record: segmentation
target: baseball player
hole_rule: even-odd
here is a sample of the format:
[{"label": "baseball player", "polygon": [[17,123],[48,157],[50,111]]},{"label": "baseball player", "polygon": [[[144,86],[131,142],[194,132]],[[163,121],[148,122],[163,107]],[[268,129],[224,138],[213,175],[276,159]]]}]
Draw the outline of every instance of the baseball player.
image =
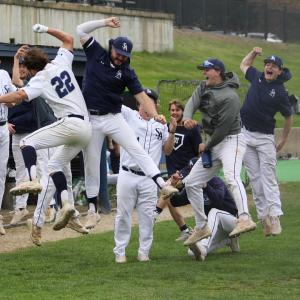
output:
[{"label": "baseball player", "polygon": [[[200,135],[200,129],[198,125],[190,129],[185,128],[183,124],[183,116],[184,106],[180,101],[174,100],[169,103],[169,112],[172,117],[176,118],[177,124],[175,135],[175,142],[172,153],[166,156],[166,164],[169,177],[170,176],[182,169],[189,163],[190,159],[199,155],[199,146],[202,142],[202,139]],[[169,205],[169,202],[161,201],[156,207],[156,213],[159,213],[164,206],[160,207],[159,205],[168,205],[171,214],[174,220],[178,226],[180,230],[180,235],[175,241],[184,241],[189,237],[190,233],[190,228],[186,224],[178,209],[171,205]]]},{"label": "baseball player", "polygon": [[[116,263],[122,263],[126,262],[125,250],[129,242],[131,233],[131,218],[133,209],[136,207],[139,221],[139,246],[137,259],[142,262],[149,261],[149,252],[152,244],[153,236],[153,213],[157,199],[157,187],[152,179],[146,177],[144,172],[140,169],[135,160],[125,149],[121,147],[120,168],[117,185],[117,213],[115,221],[115,246],[114,250]],[[141,104],[138,111],[133,110],[125,106],[122,106],[122,114],[130,127],[133,129],[137,139],[140,144],[158,166],[163,151],[167,154],[171,153],[174,143],[174,132],[176,128],[176,120],[172,117],[169,129],[173,133],[169,134],[167,126],[157,122],[153,119],[151,114],[147,113],[143,104]],[[156,105],[159,96],[152,90],[146,89],[147,96],[151,97]]]},{"label": "baseball player", "polygon": [[191,119],[196,110],[200,109],[202,116],[202,120],[203,130],[210,136],[210,140],[205,144],[200,144],[200,149],[201,157],[193,167],[190,173],[184,180],[189,201],[190,201],[196,217],[196,226],[191,236],[185,241],[185,245],[190,246],[198,241],[211,235],[211,230],[207,225],[207,219],[204,213],[204,208],[202,186],[207,182],[223,167],[225,182],[235,202],[238,209],[238,218],[236,226],[230,234],[231,238],[245,232],[256,229],[256,225],[252,220],[249,214],[246,192],[240,177],[243,156],[246,148],[244,139],[241,133],[240,116],[240,101],[235,89],[239,88],[239,81],[237,75],[233,73],[226,73],[224,63],[217,59],[208,59],[198,66],[203,72],[206,79],[198,86],[186,105],[183,118],[185,127],[192,128],[197,122]]},{"label": "baseball player", "polygon": [[[287,92],[283,83],[291,79],[291,74],[288,69],[283,67],[283,62],[278,56],[272,55],[264,60],[264,69],[262,73],[252,66],[254,61],[257,56],[262,54],[262,48],[254,47],[252,51],[245,56],[241,63],[240,67],[246,78],[251,84],[241,110],[241,115],[243,126],[243,131],[247,145],[244,162],[251,184],[258,217],[262,223],[265,236],[275,235],[279,235],[282,230],[279,218],[283,213],[281,208],[280,193],[276,177],[276,152],[281,150],[286,142],[293,122],[292,117],[291,105],[289,101]],[[283,131],[281,139],[276,146],[274,139],[274,130],[276,121],[274,117],[277,112],[281,113],[285,119]]]},{"label": "baseball player", "polygon": [[[7,169],[7,163],[9,155],[9,133],[7,123],[8,107],[4,104],[0,103],[0,212],[2,205],[3,197],[5,186],[6,175]],[[16,90],[16,87],[12,83],[8,73],[4,70],[0,70],[0,96]],[[1,214],[0,217],[0,235],[4,235],[5,231],[3,225],[3,219]]]},{"label": "baseball player", "polygon": [[[89,141],[91,134],[91,127],[89,122],[87,109],[83,97],[72,70],[73,52],[73,40],[72,36],[57,29],[47,27],[40,24],[34,24],[33,31],[40,33],[47,33],[57,38],[62,41],[62,45],[53,61],[49,62],[47,56],[42,50],[35,48],[29,49],[24,57],[24,64],[33,76],[28,85],[18,91],[0,97],[0,103],[19,103],[23,101],[30,101],[36,97],[41,96],[46,99],[53,111],[58,121],[50,125],[36,131],[24,138],[20,143],[25,164],[30,181],[23,183],[11,190],[11,194],[20,194],[36,192],[40,192],[43,188],[36,178],[36,150],[45,148],[58,147],[48,163],[48,171],[56,187],[58,204],[61,208],[52,229],[57,230],[64,228],[74,214],[75,210],[73,204],[70,203],[68,195],[66,177],[62,171],[62,167],[67,165],[70,161]],[[40,240],[41,236],[41,228],[33,223],[31,234],[32,239]]]},{"label": "baseball player", "polygon": [[154,180],[164,194],[172,194],[177,190],[170,186],[166,186],[158,168],[138,142],[132,130],[121,115],[122,95],[126,87],[135,97],[139,103],[143,105],[148,114],[154,118],[157,122],[165,123],[165,119],[163,115],[158,115],[152,101],[144,91],[133,69],[130,68],[131,51],[133,46],[131,41],[125,37],[120,37],[109,40],[109,50],[107,51],[89,34],[98,28],[106,27],[116,28],[120,27],[120,21],[115,17],[105,19],[91,21],[78,25],[76,30],[86,54],[87,60],[83,93],[89,113],[92,126],[92,137],[90,142],[84,150],[85,178],[86,191],[89,204],[89,224],[97,222],[97,196],[99,191],[100,179],[99,171],[100,157],[101,150],[104,138],[108,135],[117,143],[125,149],[137,162],[143,172]]}]

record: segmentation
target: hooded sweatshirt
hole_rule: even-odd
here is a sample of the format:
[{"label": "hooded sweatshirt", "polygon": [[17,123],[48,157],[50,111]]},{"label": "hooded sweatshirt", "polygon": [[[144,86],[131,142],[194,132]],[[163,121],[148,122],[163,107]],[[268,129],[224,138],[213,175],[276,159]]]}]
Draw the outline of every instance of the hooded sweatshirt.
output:
[{"label": "hooded sweatshirt", "polygon": [[292,114],[291,105],[288,98],[288,94],[283,83],[291,79],[292,75],[288,69],[284,68],[282,73],[276,80],[269,82],[264,78],[264,74],[253,67],[248,67],[245,77],[251,84],[242,107],[241,110],[241,116],[243,125],[248,131],[257,132],[268,134],[274,134],[274,130],[276,121],[274,117],[277,112],[280,112],[284,117],[288,117]]},{"label": "hooded sweatshirt", "polygon": [[241,130],[240,119],[240,100],[236,90],[240,84],[238,77],[235,73],[229,72],[226,76],[225,80],[219,85],[211,87],[206,86],[204,81],[197,87],[192,96],[186,104],[184,112],[183,119],[191,119],[198,108],[202,114],[202,124],[204,132],[210,136],[210,141],[207,142],[206,149],[209,150],[221,142],[226,136],[238,134]]}]

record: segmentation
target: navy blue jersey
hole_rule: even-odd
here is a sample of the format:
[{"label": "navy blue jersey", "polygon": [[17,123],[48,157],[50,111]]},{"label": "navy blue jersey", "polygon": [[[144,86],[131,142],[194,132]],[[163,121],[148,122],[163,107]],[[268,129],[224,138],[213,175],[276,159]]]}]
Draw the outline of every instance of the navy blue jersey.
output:
[{"label": "navy blue jersey", "polygon": [[273,135],[276,121],[274,117],[277,112],[279,112],[285,117],[292,115],[291,106],[288,97],[288,95],[283,83],[291,78],[291,75],[287,69],[283,69],[283,74],[278,77],[275,81],[269,82],[266,81],[262,72],[259,72],[255,67],[248,67],[245,77],[251,84],[247,94],[243,105],[241,109],[241,117],[243,125],[248,131],[258,132]]},{"label": "navy blue jersey", "polygon": [[133,69],[130,68],[128,63],[118,66],[112,65],[109,54],[94,38],[90,38],[83,46],[87,59],[84,82],[83,93],[88,109],[97,110],[103,114],[112,113],[117,113],[121,112],[122,99],[121,95],[127,87],[132,94],[135,95],[143,91],[143,89]]},{"label": "navy blue jersey", "polygon": [[172,153],[168,156],[166,156],[166,163],[168,174],[169,176],[173,174],[178,170],[180,170],[186,166],[189,162],[192,157],[198,156],[199,152],[199,145],[202,141],[200,134],[200,130],[199,125],[191,129],[187,129],[183,126],[177,126],[175,136],[175,141]]}]

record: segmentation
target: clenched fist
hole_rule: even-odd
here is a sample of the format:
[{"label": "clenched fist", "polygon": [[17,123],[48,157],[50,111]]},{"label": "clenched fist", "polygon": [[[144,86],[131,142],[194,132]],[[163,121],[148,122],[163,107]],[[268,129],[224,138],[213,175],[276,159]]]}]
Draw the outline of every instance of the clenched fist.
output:
[{"label": "clenched fist", "polygon": [[48,27],[44,25],[40,24],[34,24],[32,28],[34,32],[43,33],[47,33],[48,29]]}]

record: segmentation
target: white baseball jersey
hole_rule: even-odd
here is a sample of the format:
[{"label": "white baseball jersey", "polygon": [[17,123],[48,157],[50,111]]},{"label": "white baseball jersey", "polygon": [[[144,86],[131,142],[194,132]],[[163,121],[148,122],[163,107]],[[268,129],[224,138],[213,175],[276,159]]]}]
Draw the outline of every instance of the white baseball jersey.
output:
[{"label": "white baseball jersey", "polygon": [[79,86],[72,70],[72,63],[74,55],[68,50],[64,48],[59,48],[55,59],[46,65],[44,69],[36,74],[23,89],[26,93],[29,101],[40,96],[44,98],[53,110],[56,117],[59,118],[72,114],[81,115],[88,118],[88,114],[85,102]]},{"label": "white baseball jersey", "polygon": [[[140,116],[138,111],[133,110],[123,105],[121,111],[122,115],[132,129],[133,129],[138,141],[142,146],[146,152],[158,166],[160,160],[163,146],[167,140],[169,135],[167,126],[157,122],[153,119],[149,120],[150,121],[145,120]],[[131,156],[121,147],[120,165],[126,166],[135,170],[140,170],[136,162],[135,158]]]},{"label": "white baseball jersey", "polygon": [[[16,91],[17,89],[12,83],[9,74],[4,70],[0,70],[0,95],[2,95],[6,94],[10,92]],[[8,109],[6,105],[2,103],[0,103],[0,122],[5,121],[7,121]]]}]

